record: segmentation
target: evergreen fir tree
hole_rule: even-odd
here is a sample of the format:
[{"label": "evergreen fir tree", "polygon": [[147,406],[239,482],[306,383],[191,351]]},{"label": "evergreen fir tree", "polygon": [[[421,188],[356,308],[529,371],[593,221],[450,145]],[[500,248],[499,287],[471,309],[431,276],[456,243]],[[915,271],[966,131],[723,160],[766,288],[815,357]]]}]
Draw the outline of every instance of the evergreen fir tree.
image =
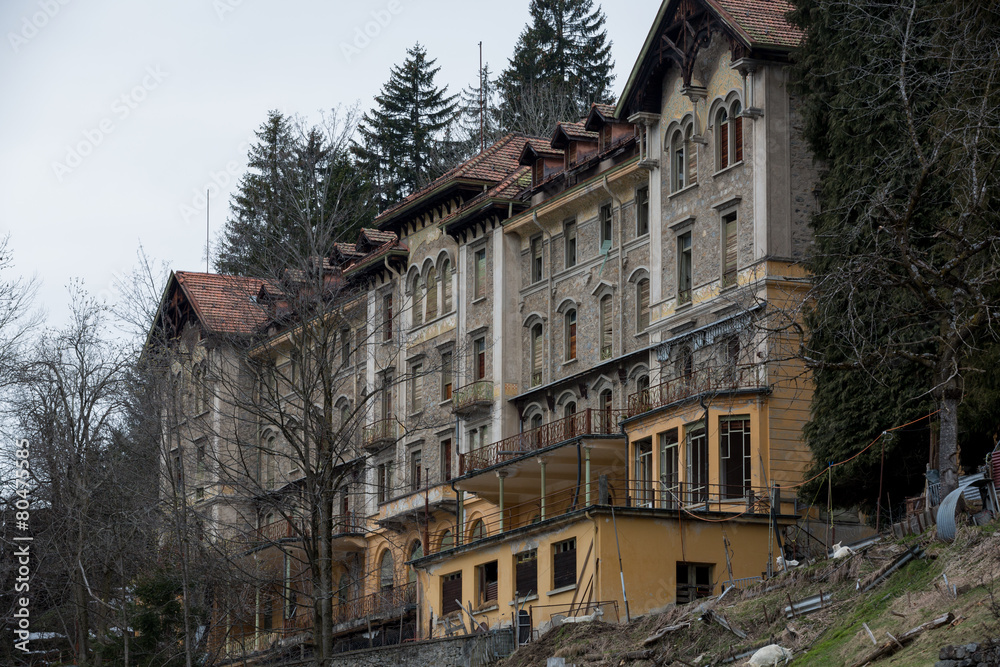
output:
[{"label": "evergreen fir tree", "polygon": [[[605,26],[606,18],[599,4],[595,10],[593,0],[530,0],[530,22],[521,33],[508,67],[501,75],[502,113],[508,130],[523,130],[527,124],[533,124],[537,134],[537,118],[540,108],[550,112],[544,123],[550,128],[562,120],[574,120],[586,113],[592,102],[611,102],[612,69],[614,65]],[[572,117],[555,115],[565,111],[557,101],[562,99],[567,100]]]},{"label": "evergreen fir tree", "polygon": [[428,59],[425,48],[418,43],[408,50],[404,64],[392,67],[389,79],[375,99],[378,106],[365,114],[359,129],[361,140],[352,147],[359,162],[369,173],[377,192],[380,207],[391,205],[443,173],[449,166],[449,144],[454,140],[449,132],[455,119],[457,108],[456,95],[447,96],[447,86],[438,89],[434,81],[440,67],[434,67],[436,60]]},{"label": "evergreen fir tree", "polygon": [[301,121],[286,117],[278,111],[271,111],[256,135],[258,140],[249,150],[248,169],[232,198],[230,217],[220,235],[215,263],[216,271],[230,274],[264,276],[278,275],[283,266],[299,266],[303,256],[328,256],[334,242],[353,238],[357,230],[372,218],[369,185],[362,178],[349,152],[349,138],[354,131],[353,111],[338,119],[336,113],[321,125],[305,128]]},{"label": "evergreen fir tree", "polygon": [[482,68],[476,81],[462,90],[460,94],[458,123],[462,157],[467,159],[479,153],[483,144],[489,146],[500,138],[504,133],[499,121],[499,115],[497,89],[497,80],[491,73],[489,64],[485,63]]}]

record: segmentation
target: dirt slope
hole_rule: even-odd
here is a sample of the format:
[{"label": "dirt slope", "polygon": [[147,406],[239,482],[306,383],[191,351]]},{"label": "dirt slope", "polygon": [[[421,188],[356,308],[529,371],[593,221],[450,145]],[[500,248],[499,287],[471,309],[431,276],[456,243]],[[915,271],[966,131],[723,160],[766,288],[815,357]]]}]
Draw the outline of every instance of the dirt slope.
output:
[{"label": "dirt slope", "polygon": [[[900,541],[883,540],[846,559],[823,561],[785,573],[752,589],[730,592],[720,601],[713,598],[636,619],[626,626],[598,623],[562,626],[522,648],[501,664],[505,667],[545,665],[548,656],[565,657],[567,665],[629,667],[683,665],[743,664],[746,652],[774,642],[794,651],[793,664],[839,666],[860,663],[877,648],[903,636],[907,631],[951,612],[955,620],[924,632],[871,665],[934,665],[942,646],[1000,637],[1000,524],[995,522],[984,528],[962,527],[954,544],[935,542],[932,534]],[[924,548],[925,557],[911,561],[866,593],[857,590],[917,543]],[[826,607],[791,619],[782,612],[790,603],[822,594],[831,598]],[[645,643],[658,630],[680,626],[662,634],[661,638]],[[874,645],[863,624],[867,625],[878,643]]]}]

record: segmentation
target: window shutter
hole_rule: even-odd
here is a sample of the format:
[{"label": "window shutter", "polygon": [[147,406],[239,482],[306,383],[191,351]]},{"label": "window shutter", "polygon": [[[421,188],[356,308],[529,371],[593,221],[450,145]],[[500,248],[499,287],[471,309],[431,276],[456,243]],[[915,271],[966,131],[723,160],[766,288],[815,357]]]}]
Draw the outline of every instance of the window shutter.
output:
[{"label": "window shutter", "polygon": [[442,584],[442,615],[447,614],[451,612],[459,610],[460,607],[458,602],[461,598],[462,594],[462,580],[461,573],[446,577]]},{"label": "window shutter", "polygon": [[692,140],[686,138],[685,145],[686,166],[687,172],[685,181],[685,185],[692,185],[697,183],[697,151],[696,146]]},{"label": "window shutter", "polygon": [[437,285],[437,278],[435,269],[432,266],[429,270],[427,278],[426,305],[426,319],[429,321],[436,318],[438,310],[437,305],[438,292]]},{"label": "window shutter", "polygon": [[601,301],[601,359],[609,359],[612,355],[612,319],[611,296],[606,296]]},{"label": "window shutter", "polygon": [[516,570],[516,590],[519,597],[525,597],[529,595],[538,593],[537,576],[537,551],[532,553],[519,555]]},{"label": "window shutter", "polygon": [[532,330],[532,338],[531,342],[532,346],[532,387],[541,383],[542,366],[543,362],[542,337],[542,330],[540,325],[536,325]]},{"label": "window shutter", "polygon": [[486,271],[485,252],[481,251],[476,254],[476,296],[477,298],[485,296],[486,288],[485,284],[486,278]]},{"label": "window shutter", "polygon": [[724,285],[732,285],[735,281],[737,270],[737,235],[738,227],[736,218],[726,219],[725,228],[726,240],[724,266]]},{"label": "window shutter", "polygon": [[639,306],[639,315],[638,322],[639,330],[643,331],[649,326],[650,318],[650,296],[649,292],[650,284],[648,279],[644,279],[639,282],[638,296]]},{"label": "window shutter", "polygon": [[452,308],[451,272],[450,267],[450,262],[446,259],[442,265],[442,272],[441,276],[443,297],[443,303],[442,307],[444,313],[449,313]]},{"label": "window shutter", "polygon": [[733,118],[734,148],[734,161],[739,162],[743,160],[743,134],[742,130],[743,120],[742,116],[737,115]]},{"label": "window shutter", "polygon": [[718,140],[719,154],[719,171],[729,166],[729,124],[728,120],[722,120],[719,124],[720,131]]},{"label": "window shutter", "polygon": [[574,545],[573,547],[554,554],[553,563],[553,584],[556,589],[572,585],[576,583],[576,550]]}]

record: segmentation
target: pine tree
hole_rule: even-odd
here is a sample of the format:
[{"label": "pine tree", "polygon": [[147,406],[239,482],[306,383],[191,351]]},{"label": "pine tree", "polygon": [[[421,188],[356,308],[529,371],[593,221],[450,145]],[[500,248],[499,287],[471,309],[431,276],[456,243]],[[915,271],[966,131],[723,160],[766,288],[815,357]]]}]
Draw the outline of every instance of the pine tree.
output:
[{"label": "pine tree", "polygon": [[[529,123],[537,134],[539,110],[546,109],[551,115],[543,119],[549,129],[560,121],[582,116],[593,102],[610,102],[614,63],[611,56],[611,45],[605,29],[606,18],[599,4],[595,10],[593,0],[531,0],[529,23],[522,32],[508,67],[501,75],[502,112],[507,130],[524,130]],[[554,115],[566,111],[561,102],[564,98],[573,118]]]},{"label": "pine tree", "polygon": [[443,173],[450,167],[450,145],[454,140],[450,134],[457,110],[457,95],[447,96],[447,86],[438,89],[434,81],[440,67],[434,67],[436,60],[428,59],[426,49],[418,43],[407,50],[407,57],[403,64],[392,67],[389,79],[375,99],[377,106],[365,115],[359,128],[361,139],[353,148],[359,162],[368,172],[376,190],[380,207],[391,205]]},{"label": "pine tree", "polygon": [[357,230],[372,217],[369,187],[356,167],[348,148],[355,126],[353,110],[339,117],[336,111],[319,125],[307,127],[299,120],[272,110],[256,135],[258,140],[249,150],[248,169],[232,198],[230,218],[220,236],[214,268],[221,273],[262,276],[276,275],[282,266],[298,266],[304,254],[329,253],[334,242],[353,238]]},{"label": "pine tree", "polygon": [[497,93],[497,80],[491,73],[489,64],[485,63],[482,68],[477,80],[462,90],[460,94],[458,123],[462,154],[466,160],[481,151],[483,145],[489,146],[503,136],[503,130],[500,124]]}]

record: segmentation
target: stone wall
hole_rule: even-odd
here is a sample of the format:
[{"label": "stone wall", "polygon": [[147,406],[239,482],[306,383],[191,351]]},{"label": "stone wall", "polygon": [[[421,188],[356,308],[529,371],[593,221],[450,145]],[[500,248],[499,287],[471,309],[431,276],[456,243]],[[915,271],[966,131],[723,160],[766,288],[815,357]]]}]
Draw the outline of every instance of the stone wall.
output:
[{"label": "stone wall", "polygon": [[443,667],[480,667],[491,663],[494,653],[509,654],[513,649],[513,635],[508,628],[499,632],[451,638],[437,639],[392,646],[349,652],[335,656],[329,663],[331,667],[425,667],[431,665]]}]

